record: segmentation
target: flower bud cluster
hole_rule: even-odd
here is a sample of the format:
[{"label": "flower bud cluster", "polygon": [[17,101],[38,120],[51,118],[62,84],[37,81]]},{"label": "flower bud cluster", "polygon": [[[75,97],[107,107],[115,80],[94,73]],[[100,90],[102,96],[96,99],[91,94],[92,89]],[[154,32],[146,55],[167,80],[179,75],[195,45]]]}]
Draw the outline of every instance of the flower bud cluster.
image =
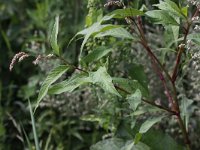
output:
[{"label": "flower bud cluster", "polygon": [[12,60],[10,64],[9,70],[12,71],[12,70],[14,66],[18,59],[18,62],[20,62],[26,58],[30,56],[24,52],[20,52],[16,54],[15,55]]},{"label": "flower bud cluster", "polygon": [[121,7],[125,5],[121,2],[119,1],[111,1],[107,2],[104,6],[104,7],[115,6]]},{"label": "flower bud cluster", "polygon": [[45,56],[38,55],[36,58],[33,62],[34,65],[38,65],[40,61],[50,59],[54,57],[54,55],[52,54],[47,54],[49,55]]}]

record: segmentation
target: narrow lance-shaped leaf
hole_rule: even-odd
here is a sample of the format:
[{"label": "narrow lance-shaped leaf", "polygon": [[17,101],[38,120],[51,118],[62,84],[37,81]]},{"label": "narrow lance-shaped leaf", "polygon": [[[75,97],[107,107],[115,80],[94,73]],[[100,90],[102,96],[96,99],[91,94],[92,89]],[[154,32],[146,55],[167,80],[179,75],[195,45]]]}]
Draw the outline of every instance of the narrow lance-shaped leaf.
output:
[{"label": "narrow lance-shaped leaf", "polygon": [[109,48],[102,46],[100,47],[99,47],[96,49],[95,49],[81,60],[86,63],[90,63],[94,61],[96,61],[100,59],[106,55],[114,49],[110,48]]},{"label": "narrow lance-shaped leaf", "polygon": [[180,8],[178,7],[176,3],[170,0],[164,0],[166,1],[161,1],[160,4],[157,4],[153,6],[157,6],[159,9],[167,11],[175,15],[180,17],[184,17],[182,13]]},{"label": "narrow lance-shaped leaf", "polygon": [[41,88],[39,92],[39,97],[38,95],[37,103],[35,109],[36,110],[39,105],[40,102],[47,93],[49,86],[53,83],[65,73],[69,68],[68,66],[62,65],[60,66],[59,66],[55,68],[51,71],[50,72],[47,77],[43,83]]},{"label": "narrow lance-shaped leaf", "polygon": [[121,18],[132,17],[142,15],[145,13],[141,11],[133,8],[126,8],[124,9],[119,9],[113,11],[113,13],[112,11],[110,15],[114,15],[113,18]]},{"label": "narrow lance-shaped leaf", "polygon": [[112,94],[114,94],[121,97],[121,96],[115,88],[112,82],[112,78],[111,77],[107,72],[105,67],[101,67],[95,72],[90,72],[89,75],[93,83],[93,84],[97,84],[98,85],[103,89],[105,89],[103,90]]},{"label": "narrow lance-shaped leaf", "polygon": [[169,14],[167,11],[161,10],[153,10],[151,11],[147,11],[145,14],[152,19],[153,22],[155,22],[155,24],[159,24],[170,25],[178,25],[177,21],[170,15]]},{"label": "narrow lance-shaped leaf", "polygon": [[33,114],[32,107],[30,101],[31,100],[28,100],[29,104],[29,109],[31,117],[31,121],[33,132],[35,144],[36,150],[40,150],[39,146],[38,137],[37,135],[35,122]]},{"label": "narrow lance-shaped leaf", "polygon": [[60,52],[59,47],[57,43],[57,39],[59,27],[59,17],[58,15],[55,19],[55,21],[52,31],[50,38],[50,43],[53,50],[55,54],[60,55]]},{"label": "narrow lance-shaped leaf", "polygon": [[98,33],[95,37],[101,37],[110,36],[118,38],[129,39],[135,39],[127,30],[121,27],[117,27],[119,28],[115,28],[108,30],[107,31]]},{"label": "narrow lance-shaped leaf", "polygon": [[56,84],[49,88],[49,89],[48,93],[51,94],[60,94],[64,92],[71,92],[73,91],[80,86],[84,84],[89,83],[91,82],[90,77],[89,79],[88,75],[84,74],[77,74],[75,75],[69,79],[66,80]]},{"label": "narrow lance-shaped leaf", "polygon": [[102,32],[115,28],[120,27],[117,25],[108,24],[106,25],[101,25],[100,22],[96,22],[98,23],[95,23],[91,26],[77,33],[70,41],[68,45],[76,38],[76,36],[80,35],[84,35],[84,39],[81,45],[80,51],[80,55],[79,58],[82,54],[82,52],[85,45],[87,41],[93,34],[94,37],[97,33]]},{"label": "narrow lance-shaped leaf", "polygon": [[186,97],[187,96],[182,96],[180,108],[181,110],[181,116],[185,124],[187,130],[188,130],[188,126],[190,114],[188,110],[189,106],[192,106],[190,105],[194,102]]},{"label": "narrow lance-shaped leaf", "polygon": [[158,122],[159,122],[163,119],[161,118],[164,118],[164,116],[160,116],[158,117],[152,118],[145,121],[140,128],[139,133],[146,133],[152,126]]}]

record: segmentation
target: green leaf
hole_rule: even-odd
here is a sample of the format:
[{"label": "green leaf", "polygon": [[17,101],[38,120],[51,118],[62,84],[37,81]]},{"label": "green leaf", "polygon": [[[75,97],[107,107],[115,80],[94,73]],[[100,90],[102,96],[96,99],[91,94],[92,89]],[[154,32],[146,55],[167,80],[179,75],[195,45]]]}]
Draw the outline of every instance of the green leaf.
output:
[{"label": "green leaf", "polygon": [[50,72],[45,80],[42,85],[40,89],[38,98],[37,99],[37,103],[35,109],[36,110],[39,105],[40,102],[47,93],[48,91],[48,89],[52,83],[53,83],[65,73],[69,68],[68,66],[62,65],[60,66],[59,66],[55,68],[51,71]]},{"label": "green leaf", "polygon": [[105,67],[101,67],[95,72],[90,72],[89,75],[93,83],[93,84],[97,84],[98,85],[105,91],[118,96],[121,97],[121,96],[115,88],[112,82],[112,78],[110,76],[107,72]]},{"label": "green leaf", "polygon": [[82,59],[82,61],[86,63],[90,63],[94,61],[96,61],[100,59],[106,55],[114,49],[110,48],[107,48],[103,46],[102,46],[100,47],[99,47],[94,50]]},{"label": "green leaf", "polygon": [[148,79],[144,71],[144,69],[143,65],[137,64],[132,64],[126,67],[126,69],[127,71],[129,76],[131,76],[131,78],[136,80],[144,87],[147,92],[148,90]]},{"label": "green leaf", "polygon": [[111,139],[107,139],[100,141],[94,145],[93,144],[90,148],[90,150],[150,150],[150,148],[145,144],[141,142],[140,142],[136,145],[135,146],[132,140],[130,140],[126,141],[122,139],[118,138],[109,138]]},{"label": "green leaf", "polygon": [[138,133],[135,135],[134,144],[138,144],[142,137],[142,134],[140,133]]},{"label": "green leaf", "polygon": [[180,27],[178,26],[171,26],[173,34],[173,37],[174,41],[177,41],[179,37],[179,35]]},{"label": "green leaf", "polygon": [[110,36],[118,38],[129,39],[135,39],[127,30],[121,27],[117,27],[119,28],[115,28],[102,32],[98,33],[95,37],[98,37],[96,38],[101,37]]},{"label": "green leaf", "polygon": [[151,150],[186,150],[186,148],[184,148],[184,147],[177,144],[175,139],[174,139],[167,134],[165,134],[158,130],[150,130],[144,135],[143,136],[141,141],[148,145],[150,148],[151,146]]},{"label": "green leaf", "polygon": [[161,10],[154,10],[150,11],[147,11],[145,14],[152,19],[153,22],[155,22],[155,24],[172,25],[179,25],[175,19],[170,15],[169,14],[167,11]]},{"label": "green leaf", "polygon": [[[189,34],[187,39],[192,40],[192,42],[198,45],[200,45],[200,34],[198,33],[191,33],[193,34]],[[181,39],[183,39],[182,37]]]},{"label": "green leaf", "polygon": [[188,15],[188,6],[184,7],[181,9],[181,11],[184,15],[186,18]]},{"label": "green leaf", "polygon": [[114,14],[109,15],[111,14],[109,14],[105,16],[100,20],[100,23],[104,23],[102,22],[107,21],[111,19],[116,15]]},{"label": "green leaf", "polygon": [[95,115],[84,115],[83,117],[82,115],[80,119],[84,121],[95,122],[101,122],[102,119],[99,117]]},{"label": "green leaf", "polygon": [[80,57],[82,53],[82,51],[87,41],[92,35],[94,36],[99,33],[101,32],[105,32],[106,31],[114,28],[118,28],[120,26],[116,25],[109,24],[105,25],[101,25],[100,22],[96,22],[98,23],[95,23],[91,26],[79,32],[70,40],[69,44],[74,40],[76,36],[80,35],[84,35],[84,39],[81,45],[80,52]]},{"label": "green leaf", "polygon": [[97,33],[98,32],[106,26],[100,25],[100,23],[94,23],[92,26],[86,29],[81,32],[80,32],[77,34],[86,33],[83,41],[81,46],[80,53],[81,54],[84,47],[84,46],[91,35]]},{"label": "green leaf", "polygon": [[121,150],[121,149],[124,145],[124,140],[117,138],[110,138],[112,139],[107,139],[99,142],[94,145],[93,144],[90,148],[90,150]]},{"label": "green leaf", "polygon": [[145,144],[141,142],[139,142],[136,144],[132,141],[130,140],[125,143],[125,146],[122,147],[121,150],[150,150],[150,147]]},{"label": "green leaf", "polygon": [[169,48],[160,48],[156,50],[160,51],[161,55],[160,53],[160,58],[162,65],[165,61],[165,58],[168,52],[169,52],[173,53],[171,52],[175,53],[177,52],[173,49]]},{"label": "green leaf", "polygon": [[188,125],[189,121],[190,113],[188,110],[189,106],[192,106],[190,105],[194,102],[193,101],[189,99],[185,96],[182,96],[181,99],[181,103],[180,108],[181,112],[181,116],[184,121],[187,131],[188,129]]},{"label": "green leaf", "polygon": [[138,106],[142,101],[141,98],[142,100],[142,95],[140,91],[140,90],[137,89],[134,94],[128,96],[127,99],[131,109],[133,109],[134,112],[136,110]]},{"label": "green leaf", "polygon": [[122,146],[122,150],[132,150],[134,146],[134,142],[131,142],[127,144],[123,147]]},{"label": "green leaf", "polygon": [[24,134],[28,147],[28,149],[30,149],[31,150],[33,146],[32,145],[29,139],[27,134],[24,129],[22,125],[22,130]]},{"label": "green leaf", "polygon": [[139,133],[143,133],[142,134],[147,132],[153,125],[161,121],[163,117],[164,119],[164,116],[159,116],[161,117],[157,117],[146,120],[141,126],[139,132]]},{"label": "green leaf", "polygon": [[153,6],[157,6],[159,9],[167,11],[169,14],[169,12],[175,15],[180,17],[184,17],[182,13],[180,8],[178,7],[176,3],[170,0],[164,0],[166,1],[161,1],[160,4],[157,4]]},{"label": "green leaf", "polygon": [[48,93],[51,94],[60,94],[64,92],[71,92],[73,91],[80,86],[84,84],[89,83],[91,82],[90,77],[89,79],[88,75],[84,74],[77,74],[71,77],[71,78],[56,84],[49,88]]},{"label": "green leaf", "polygon": [[33,114],[32,107],[29,99],[28,101],[29,105],[29,109],[31,117],[31,123],[34,137],[34,139],[36,150],[40,150],[39,146],[38,137],[37,135],[35,122]]},{"label": "green leaf", "polygon": [[132,80],[124,78],[111,78],[113,79],[113,83],[117,85],[123,89],[129,92],[129,93],[133,93],[138,89],[141,91],[142,95],[142,96],[147,97],[149,96],[149,92],[136,80]]},{"label": "green leaf", "polygon": [[110,15],[114,15],[113,18],[123,18],[130,17],[139,16],[144,14],[145,13],[141,11],[133,8],[126,8],[124,9],[119,9],[113,11],[113,13],[112,11]]},{"label": "green leaf", "polygon": [[54,51],[55,54],[60,55],[60,52],[59,47],[57,43],[57,39],[59,27],[59,17],[58,15],[55,19],[55,21],[52,32],[50,38],[50,42],[51,46]]}]

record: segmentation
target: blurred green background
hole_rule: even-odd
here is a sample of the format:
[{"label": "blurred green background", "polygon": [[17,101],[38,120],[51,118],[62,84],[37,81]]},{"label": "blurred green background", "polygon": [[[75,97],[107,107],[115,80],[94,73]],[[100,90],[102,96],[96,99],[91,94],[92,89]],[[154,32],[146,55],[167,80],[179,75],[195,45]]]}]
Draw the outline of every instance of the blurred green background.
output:
[{"label": "blurred green background", "polygon": [[[59,63],[50,61],[47,63],[42,63],[38,66],[34,66],[31,62],[35,59],[31,57],[24,62],[16,64],[12,72],[9,71],[9,65],[14,55],[22,50],[30,53],[34,56],[52,53],[49,43],[49,37],[56,14],[60,16],[59,43],[62,47],[63,53],[72,63],[76,63],[80,45],[80,41],[73,44],[67,49],[67,45],[70,39],[80,30],[85,26],[85,18],[88,12],[87,6],[88,2],[80,0],[0,0],[0,104],[0,149],[4,150],[19,150],[29,148],[25,134],[32,144],[32,148],[34,149],[34,144],[30,118],[30,114],[27,108],[28,104],[27,98],[30,98],[33,103],[37,96],[39,87],[49,69],[58,64]],[[79,96],[74,97],[74,96],[65,95],[62,97],[57,98],[53,97],[47,97],[43,104],[43,108],[35,114],[36,121],[36,125],[40,139],[40,145],[43,145],[42,149],[86,149],[94,142],[96,137],[95,133],[90,133],[90,124],[88,124],[89,131],[86,130],[87,126],[78,120],[81,111],[80,109],[77,113],[74,107],[79,100]],[[66,103],[66,99],[73,99],[78,99],[74,104]],[[54,99],[58,100],[53,102]]]}]

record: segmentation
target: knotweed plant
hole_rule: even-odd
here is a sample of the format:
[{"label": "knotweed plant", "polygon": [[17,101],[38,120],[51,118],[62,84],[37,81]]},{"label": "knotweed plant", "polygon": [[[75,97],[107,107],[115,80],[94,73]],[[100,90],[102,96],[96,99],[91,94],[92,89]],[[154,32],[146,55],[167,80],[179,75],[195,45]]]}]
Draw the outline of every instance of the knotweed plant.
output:
[{"label": "knotweed plant", "polygon": [[[46,56],[39,55],[32,63],[36,64],[40,61],[54,57],[60,60],[62,64],[50,71],[40,90],[35,108],[36,110],[44,98],[46,94],[60,94],[66,92],[72,92],[78,88],[91,87],[97,96],[98,100],[101,104],[101,107],[96,107],[99,113],[102,109],[106,108],[107,112],[84,116],[80,119],[87,121],[96,121],[104,128],[111,132],[105,139],[92,146],[90,150],[117,149],[165,149],[181,149],[192,150],[190,136],[188,107],[194,102],[183,97],[179,89],[180,85],[185,88],[179,81],[186,77],[185,73],[186,67],[194,66],[195,70],[199,72],[200,55],[198,45],[200,42],[200,37],[198,33],[199,27],[199,20],[200,2],[193,0],[188,0],[188,4],[183,0],[176,3],[170,0],[165,0],[153,5],[154,10],[148,10],[144,3],[141,9],[132,8],[130,5],[126,5],[121,1],[110,1],[103,6],[106,8],[112,6],[119,8],[104,16],[100,13],[96,22],[91,24],[89,23],[85,29],[77,33],[70,43],[78,36],[82,35],[84,38],[80,48],[79,61],[79,65],[72,64],[65,59],[61,51],[57,40],[59,25],[59,17],[56,17],[51,36],[50,41],[54,54],[50,54]],[[178,133],[185,144],[181,146],[174,143],[172,139],[149,129],[154,125],[170,118],[176,119],[176,124],[182,133]],[[148,80],[144,67],[148,66],[148,71],[154,72],[162,89],[157,96],[155,100],[153,95],[150,91],[154,90],[154,87],[150,86]],[[106,40],[103,46],[98,44],[88,51],[85,49],[90,38],[102,40]],[[147,66],[141,64],[132,57],[136,50],[141,55],[145,55],[148,62]],[[9,69],[12,70],[17,59],[20,61],[29,56],[27,53],[21,52],[14,56]],[[75,70],[71,76],[58,83],[55,83],[62,75],[71,70]],[[168,41],[160,39],[159,32],[163,32],[163,36],[168,37]],[[126,53],[125,57],[118,51],[122,51],[124,47],[128,48],[122,53]],[[146,113],[152,114],[152,116],[140,117]],[[159,44],[151,43],[154,40],[158,40]],[[189,5],[194,8],[190,13]],[[172,64],[168,65],[168,60],[172,60]],[[118,64],[115,69],[112,64]],[[155,39],[148,36],[153,34]],[[151,25],[154,29],[147,28]],[[130,130],[127,131],[127,125]],[[119,66],[123,63],[123,67]],[[171,58],[165,58],[171,56]]]}]

